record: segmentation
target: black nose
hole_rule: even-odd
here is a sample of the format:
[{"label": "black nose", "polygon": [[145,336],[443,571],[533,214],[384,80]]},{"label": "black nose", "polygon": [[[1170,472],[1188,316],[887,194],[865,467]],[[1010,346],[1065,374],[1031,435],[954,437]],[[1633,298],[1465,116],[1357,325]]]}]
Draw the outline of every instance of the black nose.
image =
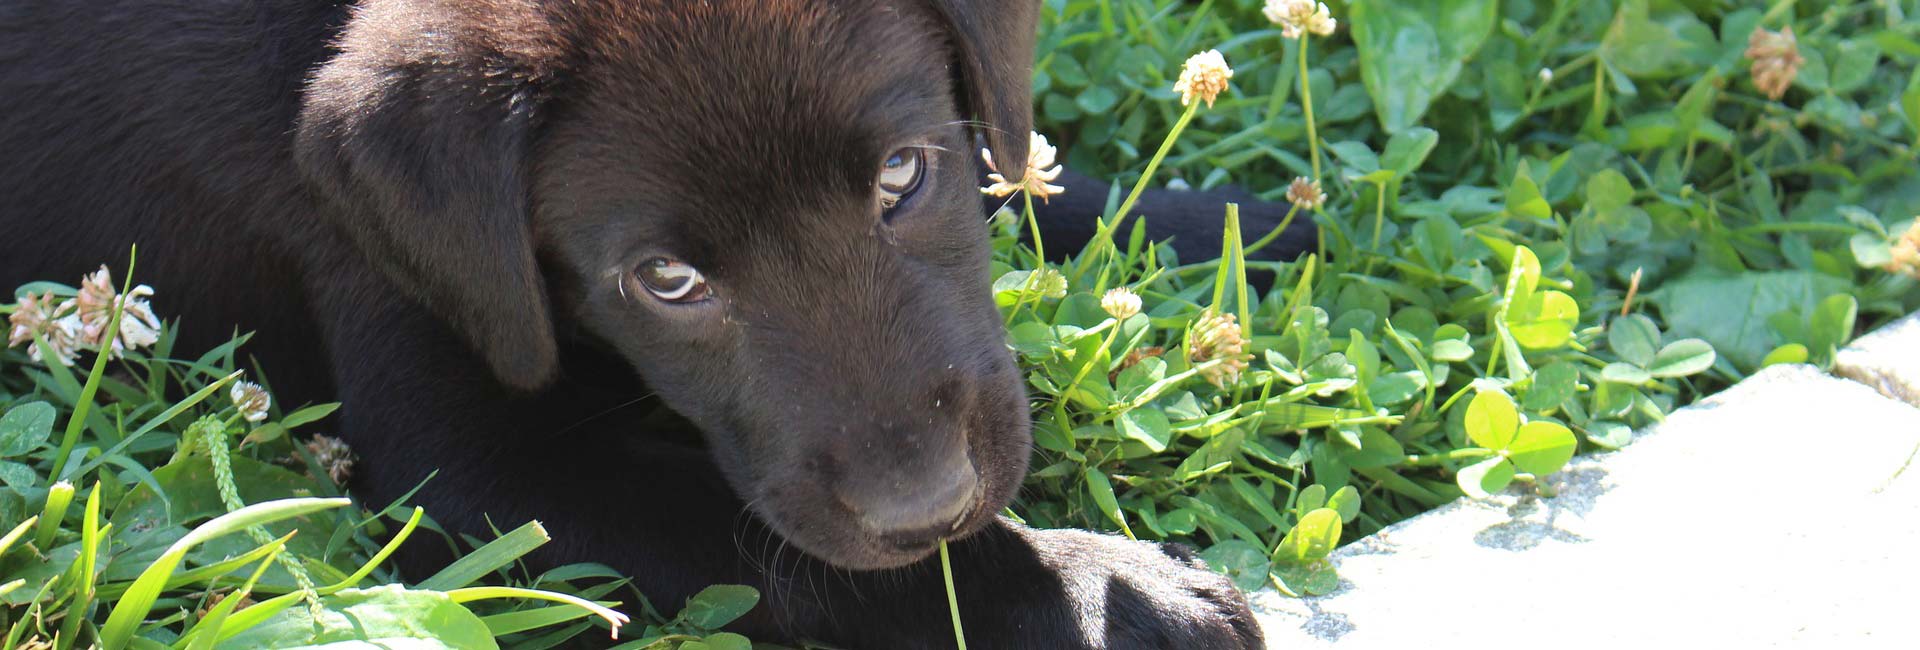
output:
[{"label": "black nose", "polygon": [[936,470],[911,472],[873,468],[866,480],[848,481],[839,488],[841,500],[856,514],[861,524],[869,532],[904,550],[924,550],[956,530],[977,500],[979,485],[975,468],[963,452],[946,456]]}]

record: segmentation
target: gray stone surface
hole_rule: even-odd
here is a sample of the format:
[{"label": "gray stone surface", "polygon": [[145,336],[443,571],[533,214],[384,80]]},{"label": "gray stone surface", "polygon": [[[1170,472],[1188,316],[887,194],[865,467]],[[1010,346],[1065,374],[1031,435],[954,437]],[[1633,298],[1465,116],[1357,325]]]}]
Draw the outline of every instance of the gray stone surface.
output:
[{"label": "gray stone surface", "polygon": [[1920,407],[1920,313],[1916,313],[1883,327],[1868,335],[1856,340],[1836,355],[1834,371],[1841,376],[1863,383],[1891,397]]},{"label": "gray stone surface", "polygon": [[1293,599],[1268,591],[1253,596],[1272,648],[1711,647],[1920,648],[1920,467],[1902,471],[1920,446],[1920,410],[1885,398],[1863,385],[1823,375],[1806,365],[1768,369],[1642,433],[1623,451],[1577,459],[1550,480],[1560,496],[1543,499],[1513,491],[1485,501],[1460,500],[1340,549],[1335,556],[1342,579],[1341,589],[1323,598]]}]

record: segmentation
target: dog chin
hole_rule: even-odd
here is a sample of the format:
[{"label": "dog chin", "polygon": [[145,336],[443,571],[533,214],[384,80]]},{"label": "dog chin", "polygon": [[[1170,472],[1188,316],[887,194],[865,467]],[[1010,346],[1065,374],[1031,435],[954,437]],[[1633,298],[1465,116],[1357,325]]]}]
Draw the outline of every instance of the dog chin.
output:
[{"label": "dog chin", "polygon": [[[761,502],[752,509],[775,533],[806,554],[833,567],[859,571],[896,569],[925,560],[939,549],[937,542],[929,542],[922,546],[904,547],[891,543],[863,527],[853,513],[844,511],[825,513],[809,512],[804,506],[790,510],[808,513],[798,516],[783,516],[776,511],[781,505]],[[946,540],[951,542],[973,535],[991,522],[999,507],[981,501]]]}]

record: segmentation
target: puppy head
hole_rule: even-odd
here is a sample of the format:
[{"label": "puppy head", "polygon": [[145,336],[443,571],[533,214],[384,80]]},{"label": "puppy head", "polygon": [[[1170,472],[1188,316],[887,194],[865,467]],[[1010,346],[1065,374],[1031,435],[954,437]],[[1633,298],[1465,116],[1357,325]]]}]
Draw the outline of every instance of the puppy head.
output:
[{"label": "puppy head", "polygon": [[316,73],[302,117],[298,152],[319,189],[353,207],[336,215],[370,257],[461,332],[509,384],[538,389],[555,373],[555,320],[615,348],[670,405],[700,425],[730,483],[762,518],[796,545],[829,562],[851,568],[895,567],[924,557],[938,540],[975,530],[1010,500],[1024,474],[1029,440],[1025,399],[987,288],[988,237],[975,184],[973,135],[985,134],[1003,171],[1024,168],[1035,3],[950,0],[720,0],[704,3],[442,3],[367,3],[350,26],[337,57]]}]

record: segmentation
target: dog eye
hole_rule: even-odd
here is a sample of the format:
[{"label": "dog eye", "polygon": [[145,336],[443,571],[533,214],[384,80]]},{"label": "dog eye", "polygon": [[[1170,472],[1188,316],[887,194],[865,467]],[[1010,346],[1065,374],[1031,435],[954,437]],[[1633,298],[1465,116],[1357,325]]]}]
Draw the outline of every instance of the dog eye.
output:
[{"label": "dog eye", "polygon": [[707,283],[703,275],[692,266],[678,261],[664,258],[654,258],[641,264],[635,273],[642,285],[657,298],[670,302],[686,303],[704,300],[708,295]]},{"label": "dog eye", "polygon": [[916,147],[897,149],[882,164],[878,179],[882,209],[890,209],[914,191],[921,181],[922,151]]}]

